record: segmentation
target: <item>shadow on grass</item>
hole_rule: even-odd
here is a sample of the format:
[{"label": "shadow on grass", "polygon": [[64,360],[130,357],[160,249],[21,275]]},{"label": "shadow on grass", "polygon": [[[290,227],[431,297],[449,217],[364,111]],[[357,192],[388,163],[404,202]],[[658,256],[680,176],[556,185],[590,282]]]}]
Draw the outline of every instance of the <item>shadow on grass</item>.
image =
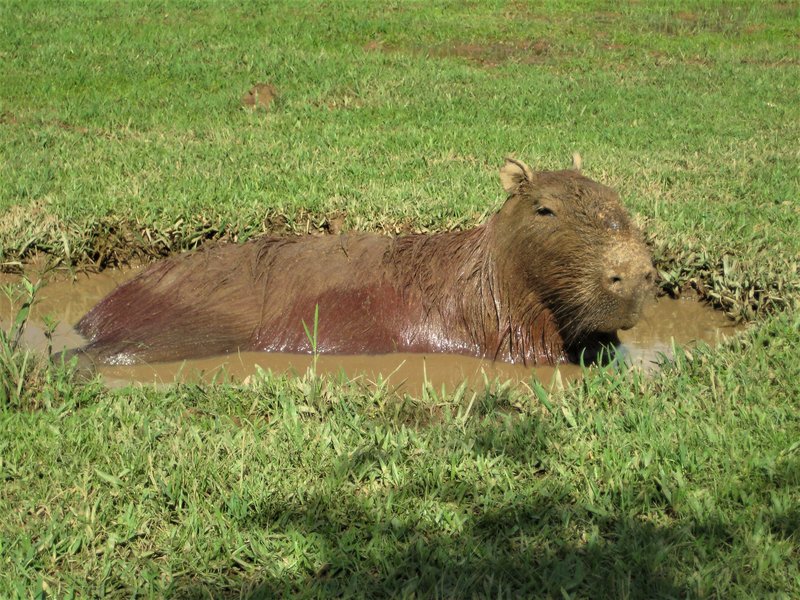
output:
[{"label": "shadow on grass", "polygon": [[[169,598],[245,598],[251,600],[280,597],[420,597],[425,598],[504,597],[685,598],[712,592],[708,589],[698,591],[689,578],[704,564],[720,563],[719,552],[735,543],[735,526],[711,519],[701,524],[688,519],[662,526],[640,519],[633,510],[615,505],[613,516],[586,505],[581,493],[548,479],[534,492],[528,486],[517,495],[492,492],[490,481],[475,485],[452,480],[442,481],[432,490],[420,481],[394,491],[398,504],[418,503],[416,521],[396,516],[403,511],[387,507],[382,496],[372,503],[367,494],[345,496],[319,495],[254,512],[239,523],[243,535],[252,530],[301,539],[292,554],[293,563],[285,576],[274,576],[273,565],[259,564],[254,568],[233,566],[213,583],[205,572],[174,582]],[[517,465],[537,466],[530,454],[541,455],[540,434],[535,425],[525,421],[498,438],[478,429],[473,450],[489,457],[505,452]],[[787,539],[798,530],[798,513],[791,509],[771,524],[772,531]],[[459,525],[425,510],[426,505],[438,507],[454,505]],[[776,476],[796,480],[796,464]],[[351,469],[361,467],[363,455],[353,455]],[[527,457],[521,444],[523,439],[530,440]],[[275,562],[283,561],[283,555],[275,555]]]},{"label": "shadow on grass", "polygon": [[[302,575],[295,573],[285,578],[265,577],[233,570],[223,576],[226,581],[217,586],[176,581],[171,598],[271,598],[291,595],[322,597],[369,597],[404,596],[460,598],[465,597],[522,597],[543,596],[564,597],[564,592],[597,597],[686,598],[688,590],[677,582],[669,557],[670,548],[681,542],[681,532],[628,520],[622,521],[599,519],[592,521],[605,535],[596,542],[579,543],[564,541],[574,537],[568,511],[545,500],[497,510],[490,509],[478,516],[458,535],[432,535],[410,523],[376,523],[374,515],[350,513],[353,517],[343,522],[340,508],[326,513],[326,506],[317,504],[311,514],[296,513],[285,528],[311,535],[326,549],[324,563]],[[353,536],[365,541],[360,548],[347,544],[353,530],[369,529],[371,534]],[[539,541],[531,544],[524,542],[529,536]],[[561,519],[562,526],[552,526]]]}]

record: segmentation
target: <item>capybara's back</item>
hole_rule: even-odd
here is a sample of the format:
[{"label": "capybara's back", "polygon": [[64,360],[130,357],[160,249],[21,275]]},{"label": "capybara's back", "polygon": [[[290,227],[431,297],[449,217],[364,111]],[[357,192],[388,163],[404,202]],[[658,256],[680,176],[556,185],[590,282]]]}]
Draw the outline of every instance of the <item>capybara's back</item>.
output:
[{"label": "capybara's back", "polygon": [[312,347],[305,330],[312,328],[316,305],[324,304],[324,330],[337,323],[322,347],[336,352],[337,337],[358,338],[350,322],[364,319],[365,308],[352,300],[359,290],[373,290],[382,275],[379,266],[389,238],[370,236],[310,237],[262,238],[240,245],[227,244],[170,258],[155,264],[111,293],[80,320],[75,329],[90,341],[82,350],[92,358],[106,364],[127,364],[176,360],[254,350],[294,352],[307,352]]},{"label": "capybara's back", "polygon": [[123,284],[105,298],[80,320],[75,329],[90,341],[83,350],[94,359],[107,364],[131,364],[139,362],[167,361],[236,351],[250,335],[257,308],[253,291],[254,282],[247,273],[252,252],[235,252],[233,265],[227,260],[235,246],[221,247],[202,252],[174,257],[155,264],[133,279]]}]

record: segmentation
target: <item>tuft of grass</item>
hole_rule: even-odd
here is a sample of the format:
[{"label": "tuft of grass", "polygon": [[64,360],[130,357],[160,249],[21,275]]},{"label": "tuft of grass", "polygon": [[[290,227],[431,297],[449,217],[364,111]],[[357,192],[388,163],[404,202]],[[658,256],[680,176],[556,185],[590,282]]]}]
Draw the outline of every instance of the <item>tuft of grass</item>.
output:
[{"label": "tuft of grass", "polygon": [[20,342],[39,284],[33,284],[25,277],[22,281],[23,292],[19,293],[22,297],[16,298],[14,289],[9,286],[2,289],[9,301],[20,306],[8,329],[0,328],[0,406],[4,409],[21,406],[29,393],[28,384],[35,376],[39,360],[32,351],[21,347]]},{"label": "tuft of grass", "polygon": [[[0,411],[56,409],[60,410],[80,404],[93,396],[100,381],[88,382],[84,385],[77,385],[76,361],[65,362],[63,358],[55,359],[52,355],[52,346],[48,346],[46,357],[26,347],[22,338],[30,316],[30,311],[42,282],[33,283],[23,277],[21,289],[5,285],[3,292],[11,304],[19,307],[12,321],[7,328],[0,327]],[[46,338],[50,340],[56,323],[48,322],[44,332]]]}]

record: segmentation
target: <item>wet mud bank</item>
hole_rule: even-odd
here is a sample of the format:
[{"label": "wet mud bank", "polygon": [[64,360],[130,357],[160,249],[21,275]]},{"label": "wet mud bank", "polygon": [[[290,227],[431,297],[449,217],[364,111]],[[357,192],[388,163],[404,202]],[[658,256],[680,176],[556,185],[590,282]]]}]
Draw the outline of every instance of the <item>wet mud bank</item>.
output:
[{"label": "wet mud bank", "polygon": [[[119,387],[135,383],[162,385],[180,381],[245,381],[261,369],[276,373],[303,374],[313,367],[320,374],[338,376],[370,386],[381,385],[392,392],[418,394],[427,384],[438,390],[453,390],[464,382],[472,389],[482,388],[495,381],[523,384],[535,378],[547,386],[580,378],[581,366],[570,364],[530,367],[449,354],[320,355],[315,362],[311,355],[255,352],[244,352],[195,360],[122,366],[98,366],[96,370],[108,386]],[[656,368],[659,363],[672,355],[675,346],[690,347],[699,343],[713,345],[742,328],[719,312],[693,299],[674,299],[663,297],[648,304],[640,323],[631,329],[619,332],[620,344],[616,349],[617,359],[648,369]],[[74,324],[105,295],[138,273],[138,269],[123,269],[89,275],[80,274],[74,279],[52,278],[40,287],[22,338],[25,345],[41,352],[58,351],[82,346],[86,342],[73,328]],[[3,296],[0,300],[0,322],[5,326],[12,321],[18,305]],[[19,287],[20,277],[3,275],[0,283],[9,288]],[[49,339],[45,334],[47,320],[57,323]]]}]

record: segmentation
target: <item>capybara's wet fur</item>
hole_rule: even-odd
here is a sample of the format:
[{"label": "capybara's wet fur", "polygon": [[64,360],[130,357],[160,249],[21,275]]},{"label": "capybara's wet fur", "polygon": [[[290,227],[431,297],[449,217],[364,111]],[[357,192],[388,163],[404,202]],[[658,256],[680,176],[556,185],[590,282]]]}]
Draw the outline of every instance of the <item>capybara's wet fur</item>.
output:
[{"label": "capybara's wet fur", "polygon": [[317,349],[318,353],[367,354],[395,352],[447,352],[527,364],[558,362],[575,358],[582,347],[637,323],[644,300],[652,291],[653,270],[649,254],[613,190],[583,176],[577,168],[552,172],[532,172],[524,163],[508,158],[500,174],[508,198],[501,210],[480,227],[460,232],[392,237],[367,234],[315,237],[260,238],[241,245],[223,245],[163,260],[114,291],[82,318],[76,328],[90,341],[82,351],[98,362],[116,364],[177,360],[242,351],[311,352],[311,344],[304,323],[311,329],[316,305],[319,309]]}]

